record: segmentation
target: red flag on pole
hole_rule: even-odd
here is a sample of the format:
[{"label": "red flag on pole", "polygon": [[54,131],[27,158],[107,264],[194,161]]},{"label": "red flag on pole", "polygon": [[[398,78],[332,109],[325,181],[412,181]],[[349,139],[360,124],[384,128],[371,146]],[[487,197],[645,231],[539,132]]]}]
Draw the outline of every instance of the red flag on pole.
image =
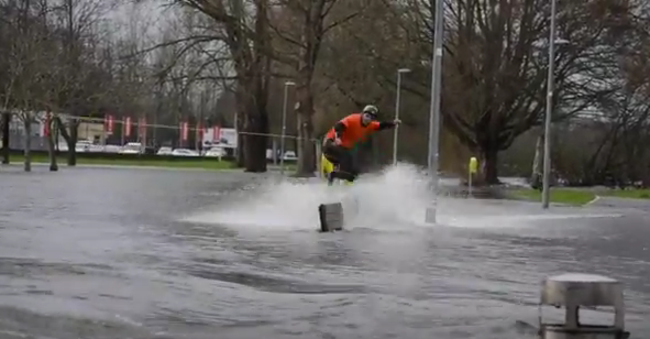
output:
[{"label": "red flag on pole", "polygon": [[181,135],[182,141],[187,141],[188,137],[188,124],[187,122],[183,122],[182,124],[181,122]]},{"label": "red flag on pole", "polygon": [[139,135],[142,136],[146,136],[147,128],[146,122],[146,118],[140,118],[138,123],[139,129]]},{"label": "red flag on pole", "polygon": [[125,132],[124,134],[127,138],[128,137],[131,135],[131,119],[130,117],[126,117],[125,120]]},{"label": "red flag on pole", "polygon": [[220,139],[220,126],[214,126],[213,129],[213,142],[218,142]]},{"label": "red flag on pole", "polygon": [[113,116],[111,115],[106,115],[104,121],[105,119],[105,128],[106,132],[111,133],[113,132],[113,122],[114,124]]},{"label": "red flag on pole", "polygon": [[139,118],[138,127],[139,128],[138,135],[140,142],[144,145],[146,145],[147,141],[146,139],[147,135],[147,128],[146,119],[147,118],[143,117]]},{"label": "red flag on pole", "polygon": [[50,130],[49,126],[50,124],[51,117],[51,113],[49,112],[47,112],[41,124],[41,136],[45,137],[49,136]]}]

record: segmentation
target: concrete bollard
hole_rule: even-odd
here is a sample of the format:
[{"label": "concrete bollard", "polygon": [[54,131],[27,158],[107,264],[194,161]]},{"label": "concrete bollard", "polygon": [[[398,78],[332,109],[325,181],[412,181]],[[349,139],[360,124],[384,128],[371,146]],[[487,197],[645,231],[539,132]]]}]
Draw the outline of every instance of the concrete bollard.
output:
[{"label": "concrete bollard", "polygon": [[344,216],[342,203],[338,203],[322,204],[318,208],[320,220],[320,232],[328,232],[339,231],[343,230]]},{"label": "concrete bollard", "polygon": [[[540,313],[539,336],[543,339],[624,339],[629,337],[629,332],[624,332],[624,304],[622,286],[617,280],[598,275],[568,273],[547,278],[542,285],[540,304],[540,312],[542,304],[565,308],[565,318],[564,323],[545,323]],[[579,312],[581,307],[597,307],[600,306],[614,306],[615,316],[614,324],[610,326],[582,324],[580,323]]]}]

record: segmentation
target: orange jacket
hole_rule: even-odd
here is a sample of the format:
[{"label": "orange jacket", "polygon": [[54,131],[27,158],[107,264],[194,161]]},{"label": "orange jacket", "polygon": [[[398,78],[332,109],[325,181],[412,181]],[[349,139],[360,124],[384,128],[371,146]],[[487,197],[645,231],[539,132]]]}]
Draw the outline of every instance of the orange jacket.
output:
[{"label": "orange jacket", "polygon": [[326,139],[334,139],[338,131],[341,141],[341,145],[346,148],[350,149],[358,142],[373,132],[384,128],[384,124],[388,127],[394,125],[391,123],[382,123],[376,121],[372,121],[366,126],[362,125],[362,113],[353,113],[342,119],[330,129],[326,135]]}]

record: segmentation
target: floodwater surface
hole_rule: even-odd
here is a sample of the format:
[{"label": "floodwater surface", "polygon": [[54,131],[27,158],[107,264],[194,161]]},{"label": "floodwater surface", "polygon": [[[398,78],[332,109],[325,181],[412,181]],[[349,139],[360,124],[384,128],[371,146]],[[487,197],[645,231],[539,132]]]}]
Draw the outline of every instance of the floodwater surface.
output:
[{"label": "floodwater surface", "polygon": [[[635,339],[650,335],[650,275],[650,216],[641,208],[605,206],[577,210],[557,207],[543,213],[536,205],[506,202],[442,199],[439,206],[439,225],[423,224],[424,211],[429,204],[424,183],[412,169],[399,167],[386,174],[360,182],[348,191],[314,182],[279,183],[277,177],[226,171],[222,172],[107,168],[64,168],[58,173],[47,173],[45,167],[35,167],[33,173],[22,173],[18,167],[1,167],[0,176],[0,338],[269,338],[533,338],[530,326],[537,324],[540,281],[549,276],[569,272],[603,274],[624,282],[626,298],[626,324]],[[317,204],[345,196],[351,202],[346,205],[347,231],[328,234],[317,233]],[[589,316],[597,322],[609,318],[607,313],[595,312]]]}]

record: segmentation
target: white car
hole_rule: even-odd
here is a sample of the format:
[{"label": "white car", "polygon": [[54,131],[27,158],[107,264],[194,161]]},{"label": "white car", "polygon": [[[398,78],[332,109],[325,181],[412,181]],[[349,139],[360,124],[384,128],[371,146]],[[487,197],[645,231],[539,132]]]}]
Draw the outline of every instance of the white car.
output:
[{"label": "white car", "polygon": [[201,155],[197,152],[193,150],[181,148],[177,148],[172,151],[172,155],[174,156],[189,157],[197,157]]},{"label": "white car", "polygon": [[68,146],[67,142],[60,142],[56,145],[55,145],[57,150],[61,152],[67,152],[68,150]]},{"label": "white car", "polygon": [[172,155],[173,151],[171,147],[168,147],[164,146],[159,148],[156,154],[159,155]]},{"label": "white car", "polygon": [[92,147],[92,143],[90,141],[84,140],[78,140],[75,146],[75,152],[80,153],[85,152],[89,152],[91,147]]},{"label": "white car", "polygon": [[297,159],[296,153],[293,151],[286,151],[283,158],[284,158],[285,161],[296,161]]},{"label": "white car", "polygon": [[142,153],[142,147],[141,143],[135,142],[129,142],[120,149],[119,154],[138,154]]},{"label": "white car", "polygon": [[216,157],[220,158],[226,156],[226,153],[224,149],[219,147],[213,147],[205,152],[204,156],[207,157]]},{"label": "white car", "polygon": [[90,146],[88,151],[91,152],[99,153],[101,152],[105,152],[105,146],[101,145],[94,144],[90,145]]},{"label": "white car", "polygon": [[118,153],[120,152],[122,148],[118,145],[110,145],[108,144],[104,146],[104,152],[107,153]]}]

